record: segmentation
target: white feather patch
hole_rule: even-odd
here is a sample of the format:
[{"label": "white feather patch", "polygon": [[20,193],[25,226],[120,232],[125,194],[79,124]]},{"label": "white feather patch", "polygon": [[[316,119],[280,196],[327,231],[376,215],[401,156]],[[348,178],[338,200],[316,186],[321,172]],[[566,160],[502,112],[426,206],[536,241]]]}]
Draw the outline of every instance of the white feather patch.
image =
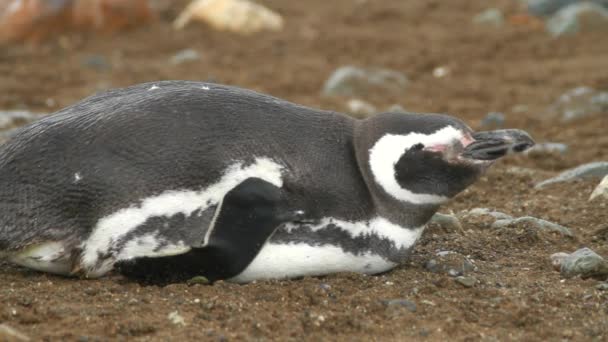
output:
[{"label": "white feather patch", "polygon": [[[229,280],[236,282],[247,282],[258,279],[277,279],[304,276],[322,275],[339,272],[353,272],[371,274],[383,272],[394,268],[397,264],[371,252],[367,252],[357,255],[344,251],[340,246],[327,245],[313,246],[303,243],[297,243],[281,244],[268,242],[248,267],[240,274]],[[424,227],[410,229],[399,226],[383,218],[379,217],[369,221],[355,222],[350,222],[333,218],[324,218],[315,226],[305,225],[313,231],[317,231],[333,224],[338,228],[349,233],[352,238],[369,235],[373,235],[392,241],[396,248],[411,248],[423,233]],[[285,227],[289,231],[299,226],[290,224]]]},{"label": "white feather patch", "polygon": [[228,280],[233,282],[244,283],[259,279],[279,279],[303,276],[315,276],[341,272],[353,272],[371,274],[383,272],[391,269],[397,265],[377,255],[369,253],[358,255],[345,252],[339,247],[330,245],[316,246],[301,243],[295,244],[281,244],[267,243],[250,265],[242,273]]},{"label": "white feather patch", "polygon": [[281,166],[268,158],[256,158],[255,162],[245,168],[242,163],[237,163],[227,168],[224,174],[219,181],[199,191],[187,190],[172,190],[164,192],[159,195],[143,199],[140,204],[125,208],[100,219],[95,226],[91,235],[81,246],[83,251],[81,262],[84,269],[91,274],[103,274],[110,270],[116,260],[111,258],[100,263],[98,255],[107,253],[116,242],[150,218],[163,216],[170,217],[180,213],[189,216],[196,210],[203,210],[220,202],[226,193],[248,178],[260,178],[278,187],[282,186]]},{"label": "white feather patch", "polygon": [[389,195],[401,201],[416,204],[440,204],[446,202],[449,198],[444,196],[432,194],[416,193],[401,187],[398,183],[395,176],[395,166],[406,150],[417,144],[421,143],[426,146],[451,144],[455,140],[459,140],[463,138],[463,134],[460,130],[451,126],[447,126],[429,135],[418,133],[413,133],[406,135],[399,135],[387,134],[380,138],[369,151],[369,165],[375,180]]}]

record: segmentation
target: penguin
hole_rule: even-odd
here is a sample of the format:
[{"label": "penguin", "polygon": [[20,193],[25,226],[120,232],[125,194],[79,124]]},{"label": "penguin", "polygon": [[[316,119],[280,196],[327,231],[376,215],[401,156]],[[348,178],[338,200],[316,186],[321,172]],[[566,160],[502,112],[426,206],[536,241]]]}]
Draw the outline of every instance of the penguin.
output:
[{"label": "penguin", "polygon": [[535,143],[526,132],[514,129],[475,132],[455,117],[440,114],[384,113],[358,120],[341,113],[312,109],[263,94],[231,86],[189,81],[161,81],[107,91],[90,97],[20,129],[10,140],[0,147],[0,253],[11,262],[38,271],[95,279],[116,270],[130,277],[182,281],[197,275],[243,283],[259,279],[276,279],[323,275],[338,272],[383,273],[404,262],[433,214],[444,203],[471,185],[497,160],[506,155],[528,149]]}]

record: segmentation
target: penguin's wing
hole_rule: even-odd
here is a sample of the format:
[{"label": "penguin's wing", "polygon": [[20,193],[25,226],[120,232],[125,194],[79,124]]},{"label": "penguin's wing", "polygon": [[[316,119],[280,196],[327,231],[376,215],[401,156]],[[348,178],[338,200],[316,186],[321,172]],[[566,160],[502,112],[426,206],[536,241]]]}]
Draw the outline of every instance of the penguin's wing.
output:
[{"label": "penguin's wing", "polygon": [[258,178],[248,178],[227,193],[217,207],[214,215],[200,247],[195,247],[182,254],[158,257],[143,257],[117,263],[116,268],[125,275],[147,281],[158,282],[184,281],[200,274],[212,280],[231,278],[239,274],[249,265],[276,229],[284,223],[299,220],[304,213],[300,211],[288,211],[281,188]]}]

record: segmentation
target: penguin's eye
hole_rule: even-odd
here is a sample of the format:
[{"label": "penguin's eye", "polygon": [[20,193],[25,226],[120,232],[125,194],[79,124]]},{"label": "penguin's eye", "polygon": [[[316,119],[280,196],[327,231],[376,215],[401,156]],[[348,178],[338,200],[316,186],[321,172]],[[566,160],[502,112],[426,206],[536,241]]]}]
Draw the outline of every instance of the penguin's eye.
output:
[{"label": "penguin's eye", "polygon": [[412,152],[413,151],[417,151],[421,150],[425,147],[422,143],[419,143],[414,145],[411,147]]}]

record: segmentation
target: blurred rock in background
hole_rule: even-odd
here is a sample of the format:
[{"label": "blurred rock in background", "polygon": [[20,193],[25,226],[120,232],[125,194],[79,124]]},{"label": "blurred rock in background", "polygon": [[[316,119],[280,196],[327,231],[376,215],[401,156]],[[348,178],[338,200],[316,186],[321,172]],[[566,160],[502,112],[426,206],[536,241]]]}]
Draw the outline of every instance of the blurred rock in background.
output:
[{"label": "blurred rock in background", "polygon": [[144,0],[131,0],[127,1],[121,0],[0,0],[0,42],[23,41],[40,41],[55,34],[71,30],[91,30],[107,32],[113,32],[151,21],[155,18],[155,10],[162,7],[162,3],[158,1]]}]

